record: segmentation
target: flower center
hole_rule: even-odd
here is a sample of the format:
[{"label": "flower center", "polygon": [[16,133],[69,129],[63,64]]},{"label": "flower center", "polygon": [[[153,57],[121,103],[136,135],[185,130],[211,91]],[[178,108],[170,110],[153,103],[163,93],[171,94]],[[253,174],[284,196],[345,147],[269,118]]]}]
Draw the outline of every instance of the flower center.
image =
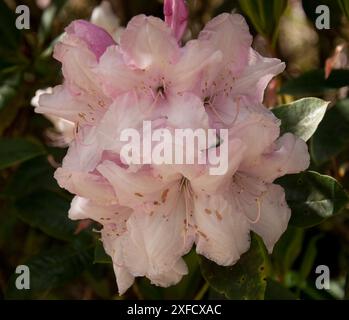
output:
[{"label": "flower center", "polygon": [[194,192],[191,185],[190,180],[183,176],[180,181],[179,186],[179,190],[185,194],[188,199],[192,198],[194,194]]}]

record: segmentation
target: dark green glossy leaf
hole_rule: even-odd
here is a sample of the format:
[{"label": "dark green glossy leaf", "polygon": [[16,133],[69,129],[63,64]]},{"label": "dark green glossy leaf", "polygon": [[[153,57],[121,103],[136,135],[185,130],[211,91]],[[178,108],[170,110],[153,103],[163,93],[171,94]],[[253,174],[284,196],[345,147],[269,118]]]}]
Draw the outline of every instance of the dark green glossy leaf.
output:
[{"label": "dark green glossy leaf", "polygon": [[20,165],[12,177],[10,182],[5,188],[1,195],[9,198],[20,197],[27,195],[36,191],[43,190],[59,191],[61,190],[54,178],[54,169],[49,163],[46,156],[42,156],[28,161]]},{"label": "dark green glossy leaf", "polygon": [[330,160],[330,159],[346,149],[349,143],[349,99],[345,99],[340,101],[327,112],[323,120],[320,124],[318,129],[311,140],[311,155],[316,164],[322,164]]},{"label": "dark green glossy leaf", "polygon": [[30,259],[28,262],[22,263],[28,266],[30,271],[30,290],[18,290],[15,285],[15,281],[18,275],[14,274],[10,279],[6,295],[6,299],[21,299],[44,298],[46,294],[48,294],[51,289],[61,286],[77,277],[87,268],[91,265],[93,258],[93,252],[92,248],[86,247],[82,250],[78,250],[72,247],[63,246],[54,248]]},{"label": "dark green glossy leaf", "polygon": [[294,102],[290,104],[280,106],[272,110],[276,117],[277,117],[282,121],[281,128],[281,133],[291,132],[300,138],[306,141],[313,135],[324,116],[329,103],[323,100],[316,98],[305,98]]},{"label": "dark green glossy leaf", "polygon": [[349,70],[339,69],[332,71],[328,79],[325,79],[325,75],[324,70],[315,70],[309,71],[303,74],[297,78],[289,80],[280,90],[280,94],[287,94],[299,96],[318,94],[322,94],[326,91],[331,90],[335,90],[349,85]]},{"label": "dark green glossy leaf", "polygon": [[272,279],[268,278],[267,281],[267,285],[265,293],[265,300],[297,300],[297,299],[296,295],[295,295],[280,283]]},{"label": "dark green glossy leaf", "polygon": [[280,184],[285,190],[287,202],[292,211],[292,214],[290,224],[299,227],[310,227],[319,224],[325,220],[339,213],[348,202],[349,200],[347,193],[343,188],[334,178],[310,171],[298,174],[288,175],[278,179],[276,183]]},{"label": "dark green glossy leaf", "polygon": [[2,138],[0,141],[0,170],[12,166],[16,165],[20,163],[31,159],[44,154],[46,152],[40,144],[34,143],[23,138]]},{"label": "dark green glossy leaf", "polygon": [[62,195],[49,191],[44,190],[20,198],[15,201],[15,205],[18,215],[22,220],[30,225],[39,229],[52,237],[62,240],[68,241],[73,240],[75,236],[74,233],[76,229],[76,222],[71,221],[68,217],[68,213],[70,206],[70,200],[61,196]]},{"label": "dark green glossy leaf", "polygon": [[203,257],[200,257],[200,264],[203,276],[213,289],[224,295],[229,299],[240,299],[244,300],[257,299],[263,299],[266,287],[267,265],[267,255],[266,250],[262,241],[257,235],[252,234],[251,239],[251,246],[248,252],[242,255],[239,261],[234,265],[230,267],[222,267]]}]

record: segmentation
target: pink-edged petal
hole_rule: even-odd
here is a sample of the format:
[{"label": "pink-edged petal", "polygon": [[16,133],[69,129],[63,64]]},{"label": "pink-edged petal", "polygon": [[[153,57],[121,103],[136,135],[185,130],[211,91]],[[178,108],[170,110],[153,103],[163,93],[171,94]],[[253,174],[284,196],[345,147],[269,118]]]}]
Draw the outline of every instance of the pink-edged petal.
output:
[{"label": "pink-edged petal", "polygon": [[193,92],[201,96],[201,88],[205,85],[205,80],[210,79],[214,80],[214,79],[217,74],[217,68],[220,68],[223,58],[223,54],[216,48],[212,46],[208,40],[206,41],[190,40],[192,41],[187,42],[184,48],[182,48],[182,53],[180,59],[168,76],[171,79],[172,83],[171,87],[175,93],[188,91]]},{"label": "pink-edged petal", "polygon": [[232,93],[237,96],[237,95],[248,96],[251,100],[252,103],[262,103],[264,96],[264,92],[271,79],[277,75],[283,72],[285,68],[285,63],[281,62],[279,59],[262,57],[262,56],[252,49],[251,49],[249,57],[249,61],[248,65],[244,70],[240,77],[238,77],[234,83]]},{"label": "pink-edged petal", "polygon": [[135,88],[141,83],[145,76],[143,71],[135,69],[130,68],[124,61],[123,54],[119,46],[110,46],[101,57],[98,65],[93,69],[98,79],[102,86],[105,93],[110,96],[115,98],[120,94],[126,92]]},{"label": "pink-edged petal", "polygon": [[172,269],[168,271],[161,274],[158,274],[149,276],[149,278],[152,284],[163,287],[167,287],[178,284],[179,283],[183,276],[188,274],[188,268],[184,260],[181,257],[175,264]]},{"label": "pink-edged petal", "polygon": [[165,110],[163,112],[163,116],[165,116],[167,120],[167,126],[178,129],[202,129],[206,130],[209,126],[207,113],[206,112],[202,101],[196,95],[189,93],[184,93],[180,95],[173,95],[169,97],[166,102]]},{"label": "pink-edged petal", "polygon": [[184,0],[164,0],[164,9],[165,21],[172,30],[177,41],[180,41],[186,29],[188,20],[189,12],[186,4]]},{"label": "pink-edged petal", "polygon": [[124,236],[119,236],[111,235],[106,228],[103,228],[101,232],[101,238],[106,253],[112,258],[114,271],[118,288],[119,294],[122,295],[131,287],[134,282],[135,277],[129,272],[127,268],[123,266],[122,243],[122,237]]},{"label": "pink-edged petal", "polygon": [[[184,197],[178,193],[178,188],[172,188],[166,195],[162,207],[158,206],[151,211],[142,211],[136,212],[131,216],[127,222],[127,233],[122,241],[124,263],[133,275],[138,276],[147,276],[149,279],[154,280],[174,269],[179,259],[190,250],[194,239],[193,234],[190,233],[186,219],[186,205]],[[160,284],[165,286],[165,283]]]},{"label": "pink-edged petal", "polygon": [[35,108],[35,112],[48,115],[59,117],[76,123],[80,120],[79,114],[87,113],[87,105],[72,94],[64,85],[59,85],[54,87],[51,93],[44,93],[39,96],[38,106]]},{"label": "pink-edged petal", "polygon": [[[160,138],[155,142],[153,142],[152,163],[155,172],[164,177],[166,181],[176,174],[182,175],[188,178],[191,176],[196,176],[202,169],[199,165],[199,158],[201,158],[207,147],[207,140],[208,118],[202,102],[198,97],[190,93],[177,94],[166,96],[166,102],[159,108],[161,117],[165,119],[164,123],[156,130],[155,135],[159,134]],[[166,160],[162,153],[166,155]]]},{"label": "pink-edged petal", "polygon": [[[145,98],[141,99],[133,91],[119,95],[112,103],[96,128],[96,132],[98,143],[103,150],[110,150],[119,154],[121,148],[127,143],[120,140],[124,131],[128,129],[137,131],[141,136],[143,133],[143,121],[155,119],[157,118],[156,112],[152,113],[148,111],[151,110],[153,102],[149,99]],[[155,125],[152,126],[154,129]]]},{"label": "pink-edged petal", "polygon": [[246,217],[250,222],[257,221],[260,217],[261,200],[268,187],[268,184],[260,179],[238,172],[232,177],[232,189],[234,200],[235,198],[239,209]]},{"label": "pink-edged petal", "polygon": [[92,127],[85,127],[80,129],[76,139],[71,143],[67,153],[63,160],[62,167],[69,170],[83,172],[91,172],[95,170],[97,165],[101,160],[103,151],[100,145],[96,135],[96,127],[90,126]]},{"label": "pink-edged petal", "polygon": [[128,272],[127,268],[121,267],[120,268],[117,264],[113,263],[113,267],[117,283],[119,295],[122,295],[133,285],[135,278],[132,274]]},{"label": "pink-edged petal", "polygon": [[95,127],[84,127],[79,133],[79,137],[71,143],[70,147],[67,154],[63,160],[62,167],[57,169],[55,173],[55,177],[61,187],[66,189],[72,193],[95,201],[101,203],[108,205],[117,201],[112,187],[104,177],[103,177],[95,170],[97,166],[102,159],[103,153],[96,138]]},{"label": "pink-edged petal", "polygon": [[58,168],[56,171],[54,176],[61,188],[63,188],[74,194],[90,199],[98,203],[106,205],[111,204],[116,204],[117,200],[116,196],[112,187],[107,180],[103,177],[99,175],[88,173],[84,173],[67,169],[62,168]]},{"label": "pink-edged petal", "polygon": [[62,72],[67,84],[69,84],[70,89],[77,93],[77,94],[84,90],[91,91],[95,86],[95,80],[91,70],[97,64],[97,60],[93,52],[88,49],[84,42],[77,37],[65,34],[60,42],[55,45],[54,50],[53,57],[62,63]]},{"label": "pink-edged petal", "polygon": [[112,37],[103,29],[87,21],[83,20],[76,20],[71,23],[65,30],[68,35],[76,37],[83,41],[87,46],[95,55],[97,59],[104,53],[107,48],[115,43]]},{"label": "pink-edged petal", "polygon": [[220,195],[201,194],[194,202],[195,209],[194,212],[194,219],[196,226],[196,252],[200,254],[222,266],[229,266],[234,264],[240,257],[243,253],[247,251],[250,245],[249,228],[249,224],[245,216],[239,210],[231,196],[224,197]]},{"label": "pink-edged petal", "polygon": [[239,173],[233,176],[232,192],[232,196],[235,200],[239,209],[245,216],[249,222],[251,229],[262,237],[269,252],[271,252],[275,244],[287,227],[291,212],[286,203],[284,191],[280,186],[268,183],[258,178],[244,174]]},{"label": "pink-edged petal", "polygon": [[151,66],[157,66],[162,67],[175,62],[178,60],[179,52],[179,47],[176,40],[172,34],[171,30],[161,19],[153,17],[147,17],[144,15],[139,15],[132,18],[132,19],[128,24],[126,30],[122,33],[120,44],[125,56],[126,62],[129,64],[141,69],[145,69]]},{"label": "pink-edged petal", "polygon": [[209,21],[199,36],[199,40],[209,40],[213,48],[220,50],[223,54],[223,62],[236,76],[247,66],[248,60],[248,55],[252,41],[252,36],[250,35],[248,26],[245,20],[241,15],[233,14],[223,13]]},{"label": "pink-edged petal", "polygon": [[291,174],[298,173],[307,169],[310,163],[310,158],[307,145],[303,140],[298,138],[292,134],[287,133],[277,140],[270,150],[270,149],[258,158],[254,164],[243,166],[240,170],[247,173],[261,178],[268,182],[272,182],[277,178],[287,174]]},{"label": "pink-edged petal", "polygon": [[120,205],[130,206],[134,207],[143,206],[147,204],[161,203],[162,202],[161,198],[163,193],[168,189],[167,185],[170,185],[176,181],[165,184],[159,176],[154,177],[152,170],[145,169],[134,173],[110,161],[105,161],[97,167],[98,170],[110,183],[114,189],[119,201]]},{"label": "pink-edged petal", "polygon": [[104,226],[105,230],[112,236],[118,236],[122,234],[126,229],[126,222],[132,212],[130,208],[117,205],[105,205],[99,204],[88,199],[77,196],[75,196],[72,201],[71,206],[69,212],[69,218],[73,220],[87,219],[91,219],[98,222]]},{"label": "pink-edged petal", "polygon": [[227,165],[226,170],[221,174],[213,175],[209,168],[212,166],[207,166],[206,170],[201,173],[201,175],[191,179],[191,186],[195,194],[203,193],[215,193],[226,190],[230,183],[231,177],[239,167],[242,160],[244,156],[246,149],[241,140],[237,139],[233,139],[230,141],[227,140],[222,142],[220,147],[216,151],[216,148],[209,149],[208,153],[215,153],[221,157],[222,161],[226,161]]},{"label": "pink-edged petal", "polygon": [[280,121],[270,113],[267,117],[264,113],[247,113],[245,117],[241,111],[241,117],[231,129],[229,133],[230,138],[240,139],[246,147],[246,150],[244,156],[244,166],[251,166],[259,159],[260,155],[264,153],[267,148],[271,146],[278,137],[280,132]]},{"label": "pink-edged petal", "polygon": [[262,237],[265,244],[270,254],[271,253],[275,244],[287,228],[288,222],[291,215],[291,211],[286,203],[284,190],[279,185],[269,184],[267,191],[263,195],[261,199],[261,206],[260,219],[255,223],[251,225],[251,230],[252,230]]},{"label": "pink-edged petal", "polygon": [[107,106],[110,102],[110,99],[104,95],[97,77],[93,70],[98,63],[94,53],[87,47],[86,43],[75,35],[65,34],[60,42],[57,43],[54,49],[54,58],[55,58],[62,63],[62,72],[65,80],[64,83],[65,85],[76,99],[85,103],[87,108],[89,106],[91,112],[94,113],[97,111],[103,112],[103,108]]}]

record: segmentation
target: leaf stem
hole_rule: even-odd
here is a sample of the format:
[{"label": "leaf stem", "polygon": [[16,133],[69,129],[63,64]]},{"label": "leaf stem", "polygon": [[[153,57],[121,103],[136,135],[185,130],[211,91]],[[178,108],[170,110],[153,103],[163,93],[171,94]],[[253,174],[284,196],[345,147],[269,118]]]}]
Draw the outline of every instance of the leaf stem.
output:
[{"label": "leaf stem", "polygon": [[206,281],[205,283],[198,293],[196,295],[194,298],[194,300],[202,300],[204,296],[208,290],[209,289],[209,285]]}]

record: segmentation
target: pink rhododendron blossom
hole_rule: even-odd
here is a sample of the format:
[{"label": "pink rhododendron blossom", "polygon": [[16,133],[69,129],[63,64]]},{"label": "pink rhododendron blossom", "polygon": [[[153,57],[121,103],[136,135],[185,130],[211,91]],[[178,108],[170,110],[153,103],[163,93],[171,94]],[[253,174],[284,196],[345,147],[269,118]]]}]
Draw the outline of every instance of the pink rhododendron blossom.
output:
[{"label": "pink rhododendron blossom", "polygon": [[[57,169],[55,176],[61,186],[75,195],[69,214],[70,219],[91,219],[102,225],[101,236],[106,252],[111,255],[120,295],[132,285],[135,277],[146,276],[153,283],[164,287],[178,283],[188,271],[183,257],[195,243],[197,252],[223,266],[232,266],[250,246],[250,230],[261,236],[270,252],[288,224],[290,210],[285,200],[284,190],[272,182],[280,176],[305,170],[310,162],[306,143],[288,132],[280,137],[280,122],[262,103],[265,88],[271,79],[285,69],[281,60],[262,57],[251,48],[252,39],[243,16],[235,14],[222,14],[210,21],[197,38],[180,47],[178,42],[185,27],[186,10],[182,1],[165,1],[166,22],[154,17],[136,16],[129,22],[118,45],[98,27],[79,21],[73,22],[67,29],[67,33],[56,47],[54,56],[62,63],[64,82],[53,89],[53,93],[40,96],[37,112],[61,117],[74,123],[75,135],[61,168]],[[167,129],[171,132],[179,128],[203,129],[220,128],[228,130],[227,139],[218,139],[218,143],[203,151],[218,154],[228,149],[228,167],[225,175],[210,175],[211,164],[156,164],[126,165],[121,157],[122,142],[120,137],[124,129],[131,128],[140,131],[144,120],[150,121],[153,128]],[[152,145],[150,152],[160,146],[159,142]]]}]

